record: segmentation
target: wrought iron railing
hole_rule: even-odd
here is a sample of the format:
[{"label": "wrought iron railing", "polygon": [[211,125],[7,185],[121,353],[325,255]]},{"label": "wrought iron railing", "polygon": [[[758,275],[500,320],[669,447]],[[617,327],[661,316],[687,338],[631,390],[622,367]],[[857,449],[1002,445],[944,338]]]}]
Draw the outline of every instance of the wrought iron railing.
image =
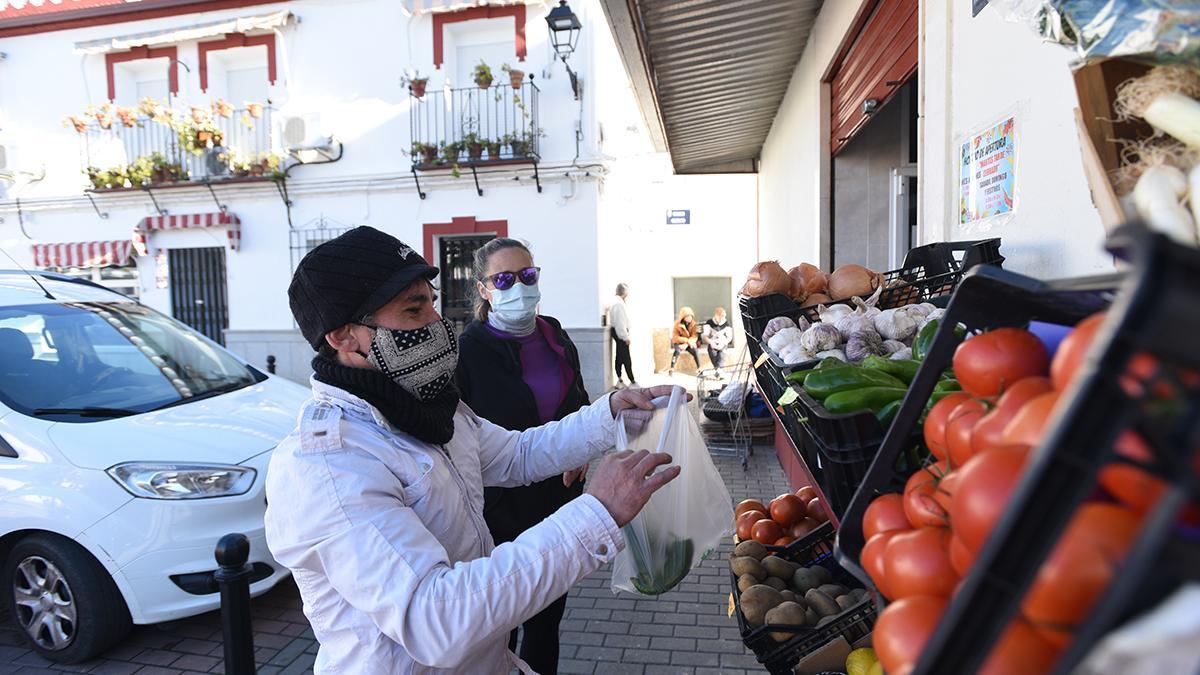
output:
[{"label": "wrought iron railing", "polygon": [[158,114],[114,115],[103,120],[88,118],[85,125],[76,125],[81,141],[81,165],[94,190],[133,188],[194,181],[212,181],[239,178],[271,178],[278,174],[282,158],[270,107],[258,106],[252,108],[228,109],[225,114],[176,111],[172,115]]},{"label": "wrought iron railing", "polygon": [[414,168],[421,170],[446,169],[462,166],[482,166],[492,163],[517,162],[536,162],[540,159],[539,142],[542,132],[538,118],[539,90],[530,77],[518,87],[498,84],[485,89],[477,87],[425,91],[422,96],[413,95],[410,119],[412,145],[411,152]]}]

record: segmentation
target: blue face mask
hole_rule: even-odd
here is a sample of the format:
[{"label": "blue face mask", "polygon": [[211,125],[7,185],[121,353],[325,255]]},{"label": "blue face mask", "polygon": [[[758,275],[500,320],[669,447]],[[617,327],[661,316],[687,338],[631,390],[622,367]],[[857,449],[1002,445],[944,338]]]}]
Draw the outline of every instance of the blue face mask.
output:
[{"label": "blue face mask", "polygon": [[523,283],[516,283],[511,287],[504,290],[495,289],[491,291],[491,308],[488,314],[488,323],[497,329],[515,336],[525,336],[531,334],[536,327],[537,307],[541,299],[540,290],[536,284],[530,286]]}]

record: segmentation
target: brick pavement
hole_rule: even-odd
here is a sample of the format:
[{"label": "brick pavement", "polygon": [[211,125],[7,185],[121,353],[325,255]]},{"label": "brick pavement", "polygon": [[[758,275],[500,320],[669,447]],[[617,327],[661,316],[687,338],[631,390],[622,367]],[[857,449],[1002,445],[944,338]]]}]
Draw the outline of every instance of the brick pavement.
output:
[{"label": "brick pavement", "polygon": [[[607,567],[578,584],[571,592],[561,630],[560,673],[722,673],[731,675],[764,672],[750,652],[741,644],[734,619],[727,618],[728,584],[725,561],[732,546],[726,542],[713,558],[704,562],[675,589],[655,599],[640,599],[626,594],[614,595],[609,587],[611,573]],[[215,612],[184,620],[149,626],[137,626],[128,639],[98,659],[71,667],[47,662],[26,649],[9,617],[0,617],[0,675],[43,673],[81,672],[117,675],[177,675],[181,673],[222,673],[220,624]],[[289,580],[253,602],[256,653],[260,675],[294,675],[309,673],[318,647],[303,614],[295,586]],[[744,473],[737,458],[722,454],[714,457],[735,502],[748,497],[768,499],[788,489],[785,478],[771,447],[759,447]]]}]

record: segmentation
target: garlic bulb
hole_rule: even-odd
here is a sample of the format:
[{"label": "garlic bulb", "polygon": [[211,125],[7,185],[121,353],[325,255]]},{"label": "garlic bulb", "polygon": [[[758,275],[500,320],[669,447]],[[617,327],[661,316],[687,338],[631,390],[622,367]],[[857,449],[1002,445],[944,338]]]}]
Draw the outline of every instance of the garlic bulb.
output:
[{"label": "garlic bulb", "polygon": [[906,306],[907,309],[918,317],[923,317],[938,308],[931,303],[926,302]]},{"label": "garlic bulb", "polygon": [[907,345],[903,342],[891,339],[885,339],[883,343],[884,354],[888,355],[893,354],[903,349],[907,349]]},{"label": "garlic bulb", "polygon": [[926,326],[929,322],[936,320],[940,320],[945,313],[945,310],[941,308],[936,308],[931,311],[923,318],[917,322],[917,330],[918,332]]},{"label": "garlic bulb", "polygon": [[828,357],[836,358],[844,362],[847,362],[847,355],[840,349],[833,349],[815,353],[815,358],[819,359],[830,358]]},{"label": "garlic bulb", "polygon": [[783,348],[789,344],[798,343],[803,334],[798,328],[792,327],[790,328],[784,328],[775,333],[768,341],[768,347],[773,351],[777,353],[781,352]]},{"label": "garlic bulb", "polygon": [[795,328],[798,326],[791,318],[784,316],[773,318],[769,320],[762,335],[762,341],[769,341],[776,333],[785,328]]},{"label": "garlic bulb", "polygon": [[800,331],[805,331],[812,325],[805,316],[801,315],[795,318],[795,324]]},{"label": "garlic bulb", "polygon": [[854,311],[849,305],[841,304],[827,306],[823,305],[818,306],[818,314],[822,322],[827,323],[832,323]]},{"label": "garlic bulb", "polygon": [[872,355],[883,355],[885,352],[882,339],[878,333],[873,330],[856,331],[850,335],[845,347],[845,354],[851,362],[858,362]]},{"label": "garlic bulb", "polygon": [[872,317],[866,315],[858,312],[854,312],[836,320],[834,325],[839,332],[842,341],[847,341],[852,333],[867,330],[875,331]]},{"label": "garlic bulb", "polygon": [[912,351],[910,347],[906,347],[891,354],[889,358],[893,360],[908,360],[912,359]]},{"label": "garlic bulb", "polygon": [[788,343],[779,354],[780,359],[787,365],[791,365],[801,363],[812,359],[812,354],[806,351],[796,343]]},{"label": "garlic bulb", "polygon": [[911,338],[917,331],[917,319],[908,306],[884,311],[873,317],[873,324],[876,331],[885,339],[901,341]]},{"label": "garlic bulb", "polygon": [[841,343],[840,333],[837,328],[826,323],[819,323],[812,326],[801,335],[800,346],[807,351],[814,354],[824,351],[837,348]]}]

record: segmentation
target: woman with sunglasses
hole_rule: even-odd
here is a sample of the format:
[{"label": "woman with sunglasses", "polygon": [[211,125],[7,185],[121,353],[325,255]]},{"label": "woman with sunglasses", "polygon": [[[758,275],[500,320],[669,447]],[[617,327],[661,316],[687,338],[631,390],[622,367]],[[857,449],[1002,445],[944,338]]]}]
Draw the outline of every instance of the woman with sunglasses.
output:
[{"label": "woman with sunglasses", "polygon": [[[475,251],[474,272],[478,294],[475,300],[475,318],[461,334],[457,380],[462,399],[476,414],[500,426],[520,431],[558,420],[590,403],[583,382],[577,349],[556,319],[538,315],[540,268],[535,267],[528,247],[516,239],[496,238]],[[485,488],[484,516],[496,544],[510,541],[556,511],[559,507],[581,494],[585,468],[521,488]],[[519,656],[541,675],[556,673],[559,649],[558,627],[566,606],[565,594],[522,625],[523,635]],[[510,637],[510,648],[516,651],[517,630]]]}]

